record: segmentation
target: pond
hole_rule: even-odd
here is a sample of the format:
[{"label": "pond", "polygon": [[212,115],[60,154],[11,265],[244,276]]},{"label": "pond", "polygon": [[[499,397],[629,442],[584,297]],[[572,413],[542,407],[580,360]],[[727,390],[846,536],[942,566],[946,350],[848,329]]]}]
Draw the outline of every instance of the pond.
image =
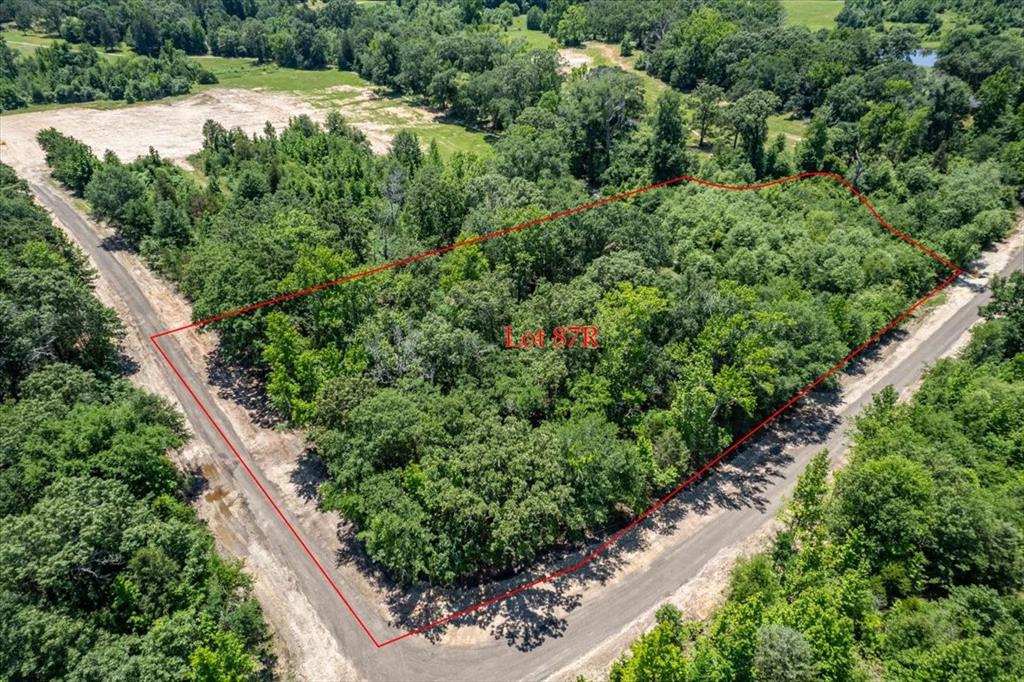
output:
[{"label": "pond", "polygon": [[936,62],[938,54],[931,50],[921,49],[911,52],[909,59],[915,65],[925,67],[932,67]]}]

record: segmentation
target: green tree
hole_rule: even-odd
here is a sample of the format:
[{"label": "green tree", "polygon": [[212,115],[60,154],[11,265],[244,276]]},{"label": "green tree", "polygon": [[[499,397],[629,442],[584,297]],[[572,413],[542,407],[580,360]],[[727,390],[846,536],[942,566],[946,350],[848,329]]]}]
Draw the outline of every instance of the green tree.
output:
[{"label": "green tree", "polygon": [[563,45],[571,47],[582,45],[587,36],[587,16],[585,8],[581,5],[572,5],[567,8],[558,21],[555,36]]},{"label": "green tree", "polygon": [[701,7],[684,19],[675,23],[651,55],[648,70],[678,89],[690,90],[706,77],[713,55],[725,39],[737,31],[736,25],[724,18],[720,12],[710,7]]},{"label": "green tree", "polygon": [[799,631],[781,624],[770,624],[761,627],[758,633],[757,644],[752,663],[753,679],[759,682],[808,682],[815,679],[814,655],[807,641]]},{"label": "green tree", "polygon": [[528,30],[539,31],[545,30],[544,21],[544,12],[538,5],[532,5],[526,15],[526,26]]},{"label": "green tree", "polygon": [[675,607],[666,605],[659,608],[656,614],[656,625],[652,631],[644,635],[632,646],[631,657],[614,662],[608,677],[611,682],[641,682],[657,680],[676,682],[684,682],[691,679],[689,662],[683,654],[684,631],[681,622],[681,615]]},{"label": "green tree", "polygon": [[798,145],[796,155],[796,163],[798,168],[805,171],[816,170],[826,170],[825,160],[828,149],[827,123],[823,117],[817,116],[809,124],[805,139]]},{"label": "green tree", "polygon": [[698,127],[699,137],[698,146],[703,147],[707,136],[713,125],[717,123],[720,118],[720,105],[724,96],[723,90],[715,84],[701,83],[695,90],[696,109],[694,113],[694,120]]},{"label": "green tree", "polygon": [[655,376],[651,373],[656,345],[657,332],[663,315],[668,310],[668,300],[658,289],[651,287],[636,287],[625,281],[617,289],[607,294],[598,307],[597,325],[603,338],[603,353],[596,370],[599,376],[608,381],[614,412],[621,415],[635,411],[645,404],[655,387]]},{"label": "green tree", "polygon": [[406,130],[402,130],[397,133],[392,142],[390,150],[390,155],[403,167],[410,173],[414,173],[423,161],[423,157],[418,136],[413,132]]},{"label": "green tree", "polygon": [[768,132],[767,119],[779,107],[779,98],[772,93],[761,90],[755,90],[740,98],[727,109],[725,114],[728,126],[734,134],[734,146],[739,143],[745,157],[752,167],[757,177],[762,177],[765,172],[765,144]]},{"label": "green tree", "polygon": [[1024,351],[1024,274],[1015,271],[1008,277],[995,277],[992,282],[992,301],[981,309],[982,316],[990,320],[1000,320],[1002,326],[1006,327],[1005,339],[1004,356],[1009,358],[1020,352]]},{"label": "green tree", "polygon": [[610,163],[613,144],[628,133],[635,125],[637,118],[644,109],[642,87],[639,77],[616,68],[599,67],[588,72],[583,77],[568,82],[563,90],[559,111],[568,128],[573,171],[578,177],[584,177],[593,184]]},{"label": "green tree", "polygon": [[682,97],[672,90],[666,90],[658,97],[655,106],[651,155],[652,179],[657,182],[677,177],[686,170],[687,162],[685,145],[687,133],[682,119]]},{"label": "green tree", "polygon": [[826,497],[828,490],[829,458],[827,449],[817,453],[811,460],[807,467],[798,480],[790,507],[790,525],[793,530],[805,532],[815,529],[825,519],[826,505]]},{"label": "green tree", "polygon": [[922,551],[931,540],[936,521],[935,487],[932,478],[923,466],[898,455],[890,455],[856,464],[837,476],[835,524],[844,532],[858,531],[862,534],[867,554],[876,569],[883,571],[890,586],[896,593],[908,593],[920,589]]},{"label": "green tree", "polygon": [[36,138],[46,154],[46,161],[54,178],[61,182],[79,196],[83,193],[92,175],[96,160],[88,146],[60,133],[52,127],[39,132]]},{"label": "green tree", "polygon": [[160,32],[152,14],[140,9],[132,19],[129,29],[129,39],[134,50],[140,54],[153,57],[159,53],[161,46]]},{"label": "green tree", "polygon": [[210,646],[202,646],[196,649],[190,657],[190,680],[197,682],[244,682],[251,679],[257,668],[256,661],[246,651],[243,642],[231,632],[217,632]]}]

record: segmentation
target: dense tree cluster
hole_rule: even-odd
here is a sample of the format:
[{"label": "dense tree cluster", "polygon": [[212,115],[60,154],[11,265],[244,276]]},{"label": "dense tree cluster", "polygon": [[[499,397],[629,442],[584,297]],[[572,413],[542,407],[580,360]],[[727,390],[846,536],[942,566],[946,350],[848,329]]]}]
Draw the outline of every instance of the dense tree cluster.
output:
[{"label": "dense tree cluster", "polygon": [[[944,269],[883,230],[849,194],[826,179],[741,195],[686,186],[649,194],[219,322],[221,348],[231,357],[266,369],[268,397],[293,424],[307,428],[333,475],[322,499],[354,520],[370,554],[406,581],[448,582],[521,567],[552,544],[581,541],[627,519],[934,286]],[[455,94],[442,101],[465,117],[503,127],[492,160],[422,149],[412,133],[398,134],[388,155],[374,157],[362,135],[333,112],[322,126],[304,117],[254,136],[207,121],[195,176],[150,155],[139,160],[97,159],[78,143],[50,130],[40,134],[53,174],[87,198],[96,213],[181,286],[199,319],[589,201],[596,196],[688,173],[738,185],[807,168],[829,170],[850,178],[894,224],[963,264],[1009,226],[1024,136],[1020,65],[980,42],[945,52],[935,73],[912,65],[870,29],[788,36],[821,59],[812,71],[779,34],[779,4],[739,0],[728,3],[642,3],[631,16],[628,28],[646,50],[651,69],[681,69],[694,77],[695,116],[687,125],[682,94],[667,89],[648,110],[639,76],[610,66],[558,75],[552,53],[507,45],[484,26],[477,2],[361,8],[343,22],[355,67],[402,91]],[[591,323],[600,328],[600,350],[518,352],[501,349],[506,324],[522,331]],[[814,115],[806,141],[791,151],[784,138],[767,140],[768,117],[785,106],[803,107]],[[533,21],[571,18],[572,3],[552,2]],[[690,125],[711,147],[710,157],[687,148]],[[746,79],[760,62],[780,70],[768,79]],[[438,74],[452,70],[454,90],[436,90]],[[785,63],[804,75],[783,76]]]},{"label": "dense tree cluster", "polygon": [[67,42],[57,42],[26,55],[15,53],[0,37],[0,111],[16,109],[33,104],[70,103],[98,100],[123,100],[129,102],[148,100],[188,93],[196,83],[215,83],[216,77],[180,52],[166,45],[156,57],[129,56],[108,59],[89,45],[73,49]]},{"label": "dense tree cluster", "polygon": [[[418,264],[405,271],[384,273],[219,323],[222,348],[234,357],[267,366],[269,397],[294,424],[308,427],[334,477],[324,490],[325,503],[357,521],[368,552],[402,579],[448,582],[488,571],[519,568],[553,543],[580,540],[643,509],[651,496],[689,472],[935,284],[936,264],[885,232],[847,192],[824,180],[736,196],[697,187],[681,188],[596,210]],[[205,187],[152,154],[131,163],[89,157],[90,177],[81,188],[94,210],[176,279],[203,317],[587,201],[589,184],[627,170],[616,164],[616,148],[629,148],[628,183],[671,174],[694,159],[666,157],[656,138],[681,139],[677,95],[665,94],[647,119],[634,77],[608,68],[569,80],[557,94],[557,107],[526,108],[507,137],[553,138],[540,150],[502,140],[493,162],[457,155],[445,163],[434,147],[424,153],[411,133],[398,136],[389,155],[374,158],[361,135],[333,113],[323,128],[300,116],[286,130],[251,137],[208,121],[199,162],[209,182]],[[934,187],[972,185],[970,196],[939,190],[922,198],[895,177],[882,201],[907,204],[902,216],[923,239],[959,240],[969,251],[1002,234],[1010,219],[996,170],[966,166],[946,176],[924,170]],[[596,324],[601,331],[600,351],[514,352],[499,348],[505,324],[518,329],[549,329],[558,324]],[[82,153],[76,142],[47,130],[40,135],[55,172]],[[707,160],[696,172],[727,181],[743,180],[743,162],[730,170],[727,158]]]},{"label": "dense tree cluster", "polygon": [[847,0],[837,19],[839,24],[858,28],[868,26],[881,27],[885,21],[907,24],[925,25],[928,33],[937,34],[942,26],[942,13],[952,14],[993,30],[1024,27],[1024,2],[1015,0]]},{"label": "dense tree cluster", "polygon": [[[999,155],[1007,178],[1019,183],[1024,162],[1021,108],[1024,104],[1024,41],[1018,29],[1024,10],[1011,3],[878,2],[848,3],[837,30],[813,32],[805,27],[785,25],[778,1],[751,0],[723,3],[683,2],[644,2],[593,0],[582,5],[550,1],[546,15],[538,12],[533,21],[554,34],[567,9],[586,6],[582,36],[620,42],[627,35],[645,50],[637,65],[680,90],[692,91],[693,122],[702,143],[716,130],[718,145],[742,149],[758,174],[771,174],[764,164],[767,153],[764,120],[769,114],[784,113],[813,118],[811,139],[797,165],[819,169],[837,165],[828,159],[829,151],[842,158],[844,167],[867,155],[881,155],[891,162],[937,152],[940,165],[954,151],[976,160]],[[928,12],[955,11],[962,23],[942,34],[937,70],[916,68],[907,61],[923,38],[910,24],[885,25],[882,20],[924,22],[917,14],[923,7]],[[858,13],[862,5],[879,16],[869,22],[844,21],[843,16]]]},{"label": "dense tree cluster", "polygon": [[984,313],[992,320],[977,329],[963,359],[939,361],[909,404],[899,404],[891,388],[879,394],[857,423],[851,464],[829,484],[827,454],[819,454],[799,481],[781,533],[770,550],[741,563],[733,572],[729,600],[707,624],[683,623],[677,610],[663,606],[656,627],[634,644],[630,654],[615,664],[609,677],[616,681],[665,680],[1016,680],[1024,676],[1024,514],[1021,506],[1024,465],[1024,355],[1021,348],[1024,277],[1019,273],[997,285],[995,300]]},{"label": "dense tree cluster", "polygon": [[264,672],[269,640],[257,603],[249,596],[250,582],[237,565],[224,562],[214,551],[213,539],[184,502],[184,479],[164,453],[184,442],[184,424],[164,401],[135,389],[118,375],[114,344],[118,330],[113,313],[92,298],[89,272],[82,256],[51,223],[10,168],[0,164],[0,222],[4,227],[0,244],[0,326],[0,678],[5,680],[86,679],[236,680],[256,678]]},{"label": "dense tree cluster", "polygon": [[0,179],[4,192],[0,199],[0,214],[4,227],[0,240],[3,256],[0,280],[0,400],[11,397],[16,386],[31,373],[45,364],[56,362],[68,363],[99,372],[111,370],[113,356],[112,340],[119,330],[116,316],[93,297],[90,287],[91,275],[81,255],[52,227],[46,214],[36,208],[19,189],[17,181],[7,166],[1,166]]}]

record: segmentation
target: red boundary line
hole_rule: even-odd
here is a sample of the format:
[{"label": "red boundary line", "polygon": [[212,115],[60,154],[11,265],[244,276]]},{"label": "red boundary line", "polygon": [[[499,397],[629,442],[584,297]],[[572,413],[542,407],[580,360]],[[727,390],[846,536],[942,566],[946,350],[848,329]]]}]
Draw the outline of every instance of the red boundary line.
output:
[{"label": "red boundary line", "polygon": [[[685,175],[594,201],[500,230],[481,235],[440,248],[390,262],[327,282],[282,295],[151,335],[150,339],[164,360],[262,493],[302,548],[368,637],[378,649],[452,621],[470,613],[582,568],[659,509],[684,489],[691,485],[780,415],[900,323],[914,311],[961,275],[963,270],[933,250],[890,225],[860,192],[841,176],[832,173],[810,171],[766,182],[749,185],[727,185]],[[948,277],[790,399],[624,527],[615,533],[573,565],[552,572],[497,595],[381,642],[372,633],[255,473],[224,432],[160,345],[158,338],[205,325],[361,278],[529,228],[660,188],[684,182],[691,182],[720,189],[739,191],[755,190],[813,177],[827,177],[846,187],[886,230],[913,246],[953,272]]]}]

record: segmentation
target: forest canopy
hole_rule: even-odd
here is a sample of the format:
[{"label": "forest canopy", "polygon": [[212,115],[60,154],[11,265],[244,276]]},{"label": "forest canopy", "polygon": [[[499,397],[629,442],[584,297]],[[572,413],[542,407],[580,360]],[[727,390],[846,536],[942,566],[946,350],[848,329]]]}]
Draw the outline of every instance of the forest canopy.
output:
[{"label": "forest canopy", "polygon": [[[218,323],[222,348],[233,357],[267,367],[269,398],[293,424],[308,428],[332,474],[323,501],[357,522],[368,552],[404,580],[455,581],[488,572],[517,569],[557,542],[578,542],[641,511],[655,493],[690,472],[933,286],[941,269],[925,255],[887,234],[847,191],[821,179],[735,197],[693,186],[607,207],[418,264]],[[211,182],[205,187],[153,154],[126,165],[113,156],[69,164],[89,172],[79,188],[97,213],[181,283],[200,317],[339,277],[382,259],[397,258],[586,201],[585,182],[563,172],[540,187],[526,178],[507,178],[478,160],[460,155],[447,162],[403,137],[386,157],[373,157],[361,135],[332,115],[325,129],[301,117],[284,130],[251,138],[208,122],[201,165]],[[923,211],[916,235],[965,240],[968,251],[1004,233],[1011,214],[995,168],[964,167],[938,182],[981,184],[971,203],[955,198],[971,229],[953,229]],[[537,329],[592,323],[601,329],[601,349],[585,352],[515,353],[499,348],[502,328]],[[74,141],[47,130],[40,135],[56,175],[83,151]],[[576,110],[545,114],[568,127]],[[735,173],[707,165],[710,176],[736,180]]]},{"label": "forest canopy", "polygon": [[1024,676],[1024,510],[1021,506],[1024,465],[1024,330],[1020,313],[1024,308],[1024,276],[1016,272],[1010,280],[997,281],[995,300],[983,313],[990,320],[977,329],[963,357],[938,361],[910,402],[902,405],[891,388],[879,393],[857,422],[850,464],[829,482],[827,453],[818,454],[798,483],[782,529],[769,550],[740,563],[733,571],[728,602],[706,623],[684,623],[677,608],[661,607],[655,629],[640,638],[610,672],[611,681],[741,679],[810,680],[850,680],[876,675],[888,680],[1016,680]]},{"label": "forest canopy", "polygon": [[[402,581],[457,582],[520,569],[553,545],[581,543],[623,523],[932,288],[948,271],[883,230],[853,197],[827,179],[738,195],[685,186],[652,193],[217,323],[221,349],[228,358],[266,371],[267,398],[292,425],[306,429],[330,472],[321,500],[353,520],[369,554]],[[406,130],[395,137],[389,154],[374,156],[362,135],[334,111],[320,124],[304,116],[254,135],[208,120],[193,175],[151,153],[139,159],[97,158],[82,144],[50,129],[39,134],[52,172],[192,299],[196,319],[215,314],[682,173],[739,185],[804,170],[827,170],[847,177],[893,224],[962,265],[1007,231],[1022,177],[1024,91],[1013,31],[995,34],[999,50],[951,37],[933,70],[910,64],[907,41],[875,27],[818,31],[782,26],[778,2],[640,3],[627,21],[648,71],[670,84],[649,105],[640,75],[611,65],[564,73],[551,51],[502,40],[470,3],[389,4],[334,14],[345,2],[291,10],[257,21],[311,21],[317,31],[347,36],[345,62],[379,84],[424,96],[466,120],[500,131],[492,160],[458,153],[447,159]],[[513,352],[503,348],[504,328],[551,331],[557,324],[598,326],[601,348],[566,352]],[[794,150],[784,135],[769,140],[767,121],[781,110],[810,116],[806,137]],[[549,3],[543,22],[575,3]],[[593,2],[581,17],[592,19],[610,3]]]},{"label": "forest canopy", "polygon": [[14,682],[47,679],[158,679],[193,680],[256,679],[265,673],[270,659],[269,638],[259,607],[250,594],[251,582],[238,565],[221,559],[214,550],[213,538],[185,501],[188,482],[165,454],[183,445],[186,435],[181,418],[165,401],[135,389],[121,375],[115,347],[121,332],[114,313],[92,297],[91,274],[81,253],[52,224],[8,166],[0,165],[0,392],[0,678]]},{"label": "forest canopy", "polygon": [[57,103],[62,104],[100,100],[123,100],[129,103],[186,94],[198,83],[216,83],[216,77],[193,61],[185,58],[184,53],[167,45],[154,57],[130,56],[108,59],[90,45],[74,48],[64,41],[40,48],[27,55],[18,55],[0,37],[0,111],[17,109],[28,105]]}]

